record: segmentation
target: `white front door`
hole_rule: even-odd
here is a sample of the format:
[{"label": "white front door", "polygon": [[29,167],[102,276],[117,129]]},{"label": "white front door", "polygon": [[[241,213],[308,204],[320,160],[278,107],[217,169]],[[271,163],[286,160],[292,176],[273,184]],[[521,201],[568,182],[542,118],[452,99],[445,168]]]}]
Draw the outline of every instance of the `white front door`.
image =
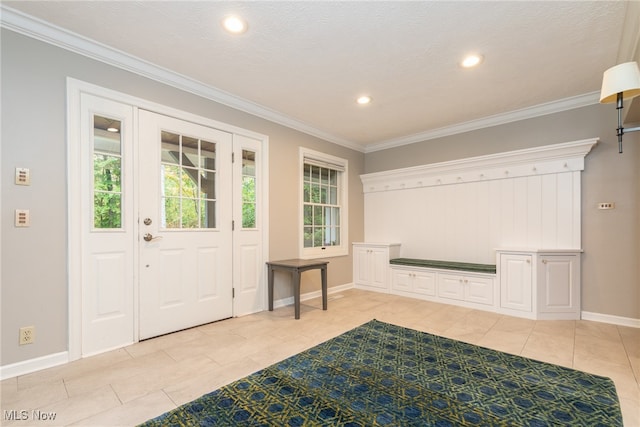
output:
[{"label": "white front door", "polygon": [[232,134],[208,127],[146,111],[139,110],[139,277],[139,338],[144,339],[233,316],[232,252]]}]

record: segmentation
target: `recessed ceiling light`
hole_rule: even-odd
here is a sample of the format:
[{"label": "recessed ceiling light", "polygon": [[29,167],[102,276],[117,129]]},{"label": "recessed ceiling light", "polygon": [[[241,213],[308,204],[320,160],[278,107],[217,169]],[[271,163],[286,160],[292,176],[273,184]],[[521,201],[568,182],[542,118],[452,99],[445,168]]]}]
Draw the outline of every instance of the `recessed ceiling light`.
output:
[{"label": "recessed ceiling light", "polygon": [[240,17],[236,15],[230,15],[225,17],[222,23],[225,30],[233,34],[240,34],[244,33],[247,29],[248,25],[246,21]]},{"label": "recessed ceiling light", "polygon": [[371,97],[367,95],[364,95],[357,98],[357,103],[361,105],[365,105],[371,103],[372,99]]},{"label": "recessed ceiling light", "polygon": [[476,54],[472,54],[467,56],[466,56],[461,63],[462,67],[466,68],[470,68],[476,66],[482,62],[483,58],[481,55]]}]

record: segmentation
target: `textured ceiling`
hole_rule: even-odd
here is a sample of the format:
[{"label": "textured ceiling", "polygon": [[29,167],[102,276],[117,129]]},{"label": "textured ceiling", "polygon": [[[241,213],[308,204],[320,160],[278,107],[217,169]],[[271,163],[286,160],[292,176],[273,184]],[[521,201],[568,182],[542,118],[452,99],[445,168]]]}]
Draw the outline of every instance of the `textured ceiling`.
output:
[{"label": "textured ceiling", "polygon": [[[540,2],[528,1],[470,2],[420,1],[402,2],[336,1],[252,2],[124,1],[22,2],[2,1],[5,5],[172,71],[270,110],[275,114],[306,125],[334,139],[360,146],[379,146],[417,134],[599,91],[603,71],[616,63],[627,5],[619,1]],[[249,30],[241,36],[227,35],[219,22],[228,13],[240,14],[249,22]],[[484,62],[475,69],[464,69],[457,64],[468,51],[484,54]],[[374,97],[371,106],[357,106],[354,99],[363,92]]]}]

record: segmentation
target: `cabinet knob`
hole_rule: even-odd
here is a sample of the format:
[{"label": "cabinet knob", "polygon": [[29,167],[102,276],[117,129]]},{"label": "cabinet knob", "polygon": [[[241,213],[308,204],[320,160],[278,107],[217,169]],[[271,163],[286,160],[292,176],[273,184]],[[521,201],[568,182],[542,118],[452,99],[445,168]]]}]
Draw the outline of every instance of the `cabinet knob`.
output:
[{"label": "cabinet knob", "polygon": [[530,263],[531,262],[529,258],[528,260],[527,258],[526,263]]},{"label": "cabinet knob", "polygon": [[543,259],[542,262],[543,264],[547,264],[547,260],[545,259]]}]

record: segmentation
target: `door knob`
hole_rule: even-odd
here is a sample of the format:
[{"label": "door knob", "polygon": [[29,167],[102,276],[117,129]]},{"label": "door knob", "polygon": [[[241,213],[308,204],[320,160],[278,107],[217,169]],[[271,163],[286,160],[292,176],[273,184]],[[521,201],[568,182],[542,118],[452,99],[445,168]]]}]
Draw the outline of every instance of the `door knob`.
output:
[{"label": "door knob", "polygon": [[146,233],[143,237],[144,240],[148,242],[158,239],[160,239],[163,237],[161,236],[155,236],[155,237],[151,234],[150,233]]}]

